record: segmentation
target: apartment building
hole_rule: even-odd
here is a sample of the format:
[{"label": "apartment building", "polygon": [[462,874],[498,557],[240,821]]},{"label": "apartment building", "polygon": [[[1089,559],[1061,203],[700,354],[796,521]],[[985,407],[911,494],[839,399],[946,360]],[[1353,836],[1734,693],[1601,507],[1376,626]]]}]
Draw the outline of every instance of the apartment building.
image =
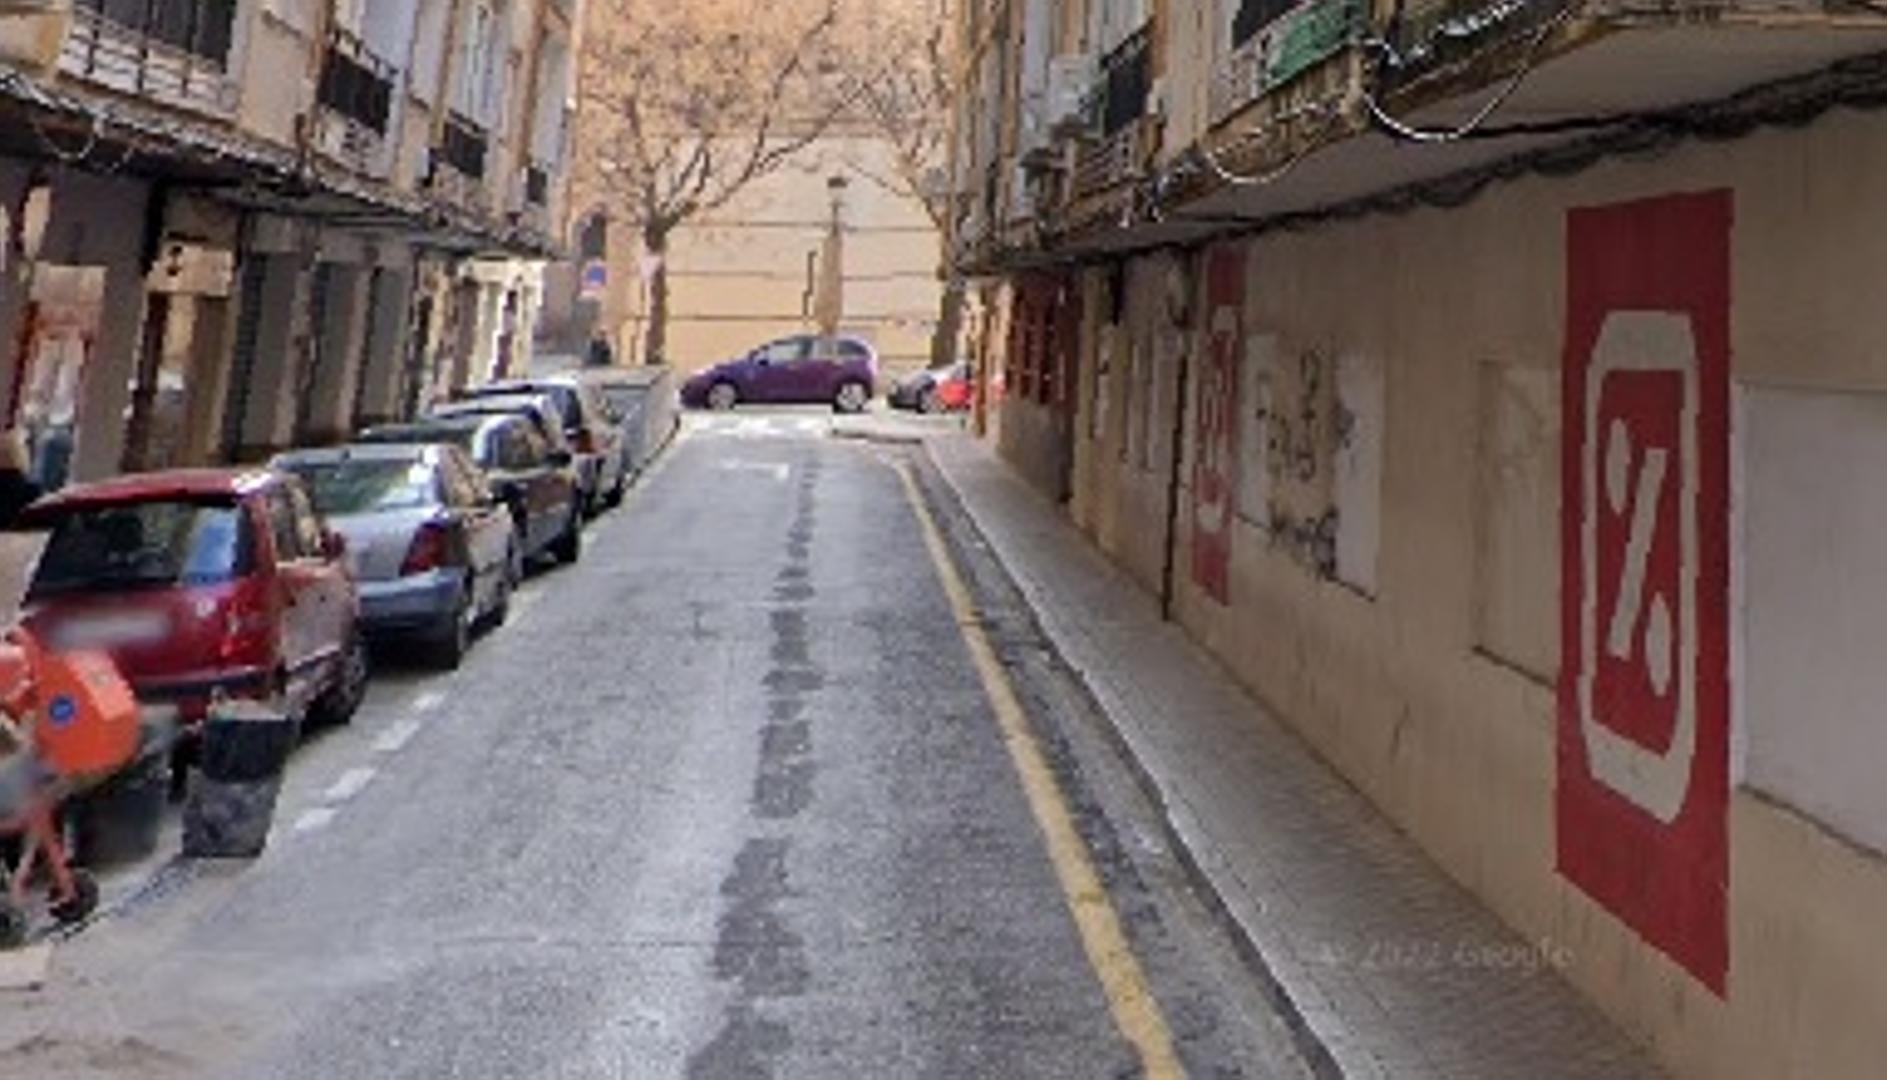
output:
[{"label": "apartment building", "polygon": [[1008,385],[999,423],[1001,451],[1310,744],[1518,932],[1562,949],[1563,975],[1685,1077],[1873,1077],[1887,1060],[1887,798],[1879,630],[1887,613],[1886,504],[1870,462],[1887,462],[1887,329],[1877,298],[1887,215],[1887,21],[1875,7],[1735,0],[1641,4],[1569,0],[998,0],[965,6],[951,252],[995,307],[980,348]]},{"label": "apartment building", "polygon": [[0,4],[0,219],[7,223],[0,305],[0,379],[9,425],[26,434],[39,478],[51,485],[139,468],[251,460],[286,445],[337,439],[358,424],[407,414],[431,395],[523,364],[560,203],[577,0],[35,0]]}]

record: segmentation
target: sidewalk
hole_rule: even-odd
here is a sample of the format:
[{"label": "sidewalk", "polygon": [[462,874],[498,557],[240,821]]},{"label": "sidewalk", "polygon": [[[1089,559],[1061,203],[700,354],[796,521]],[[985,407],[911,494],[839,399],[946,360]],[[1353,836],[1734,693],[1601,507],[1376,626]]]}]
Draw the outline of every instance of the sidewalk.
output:
[{"label": "sidewalk", "polygon": [[1089,687],[1158,790],[1177,832],[1294,1007],[1295,1018],[1347,1077],[1530,1079],[1660,1076],[1647,1057],[1548,969],[1551,952],[1520,940],[1314,755],[1304,743],[1239,689],[1178,627],[1161,619],[1155,601],[1114,568],[1062,515],[984,447],[968,437],[945,435],[927,442],[933,460],[1034,608],[1044,631]]}]

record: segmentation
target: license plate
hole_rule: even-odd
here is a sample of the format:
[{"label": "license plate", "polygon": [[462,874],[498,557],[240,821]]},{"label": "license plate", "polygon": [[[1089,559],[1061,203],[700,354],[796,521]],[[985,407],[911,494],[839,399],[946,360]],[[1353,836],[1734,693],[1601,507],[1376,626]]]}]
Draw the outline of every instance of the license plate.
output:
[{"label": "license plate", "polygon": [[169,632],[169,620],[159,612],[140,611],[81,616],[67,619],[60,624],[55,636],[57,644],[63,649],[106,649],[130,645],[146,644],[163,639]]}]

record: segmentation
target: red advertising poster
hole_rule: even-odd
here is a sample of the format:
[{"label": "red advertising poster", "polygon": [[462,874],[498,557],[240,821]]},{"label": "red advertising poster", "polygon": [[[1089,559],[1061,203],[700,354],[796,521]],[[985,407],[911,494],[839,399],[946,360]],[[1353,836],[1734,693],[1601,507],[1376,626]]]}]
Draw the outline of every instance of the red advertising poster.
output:
[{"label": "red advertising poster", "polygon": [[1568,220],[1568,309],[1563,375],[1562,660],[1558,699],[1556,820],[1558,871],[1720,995],[1727,976],[1728,644],[1728,404],[1731,195],[1714,192],[1572,211]]},{"label": "red advertising poster", "polygon": [[1231,531],[1235,517],[1238,374],[1243,340],[1242,315],[1245,293],[1245,251],[1240,245],[1215,247],[1206,257],[1205,345],[1197,388],[1192,485],[1192,574],[1195,585],[1220,604],[1229,604],[1229,574]]}]

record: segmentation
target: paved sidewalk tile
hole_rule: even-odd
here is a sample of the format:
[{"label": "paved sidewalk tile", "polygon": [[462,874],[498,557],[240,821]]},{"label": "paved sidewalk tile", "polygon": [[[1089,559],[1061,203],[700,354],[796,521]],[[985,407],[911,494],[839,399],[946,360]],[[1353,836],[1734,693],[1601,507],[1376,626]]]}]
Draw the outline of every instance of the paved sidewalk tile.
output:
[{"label": "paved sidewalk tile", "polygon": [[1661,1076],[1645,1054],[1545,967],[1515,962],[1538,955],[1444,873],[1283,725],[1234,684],[1178,627],[1161,619],[1155,601],[1111,564],[1064,517],[981,444],[963,435],[929,440],[930,455],[1037,612],[1044,630],[1090,688],[1161,793],[1179,833],[1313,1033],[1347,1077],[1614,1079]]}]

